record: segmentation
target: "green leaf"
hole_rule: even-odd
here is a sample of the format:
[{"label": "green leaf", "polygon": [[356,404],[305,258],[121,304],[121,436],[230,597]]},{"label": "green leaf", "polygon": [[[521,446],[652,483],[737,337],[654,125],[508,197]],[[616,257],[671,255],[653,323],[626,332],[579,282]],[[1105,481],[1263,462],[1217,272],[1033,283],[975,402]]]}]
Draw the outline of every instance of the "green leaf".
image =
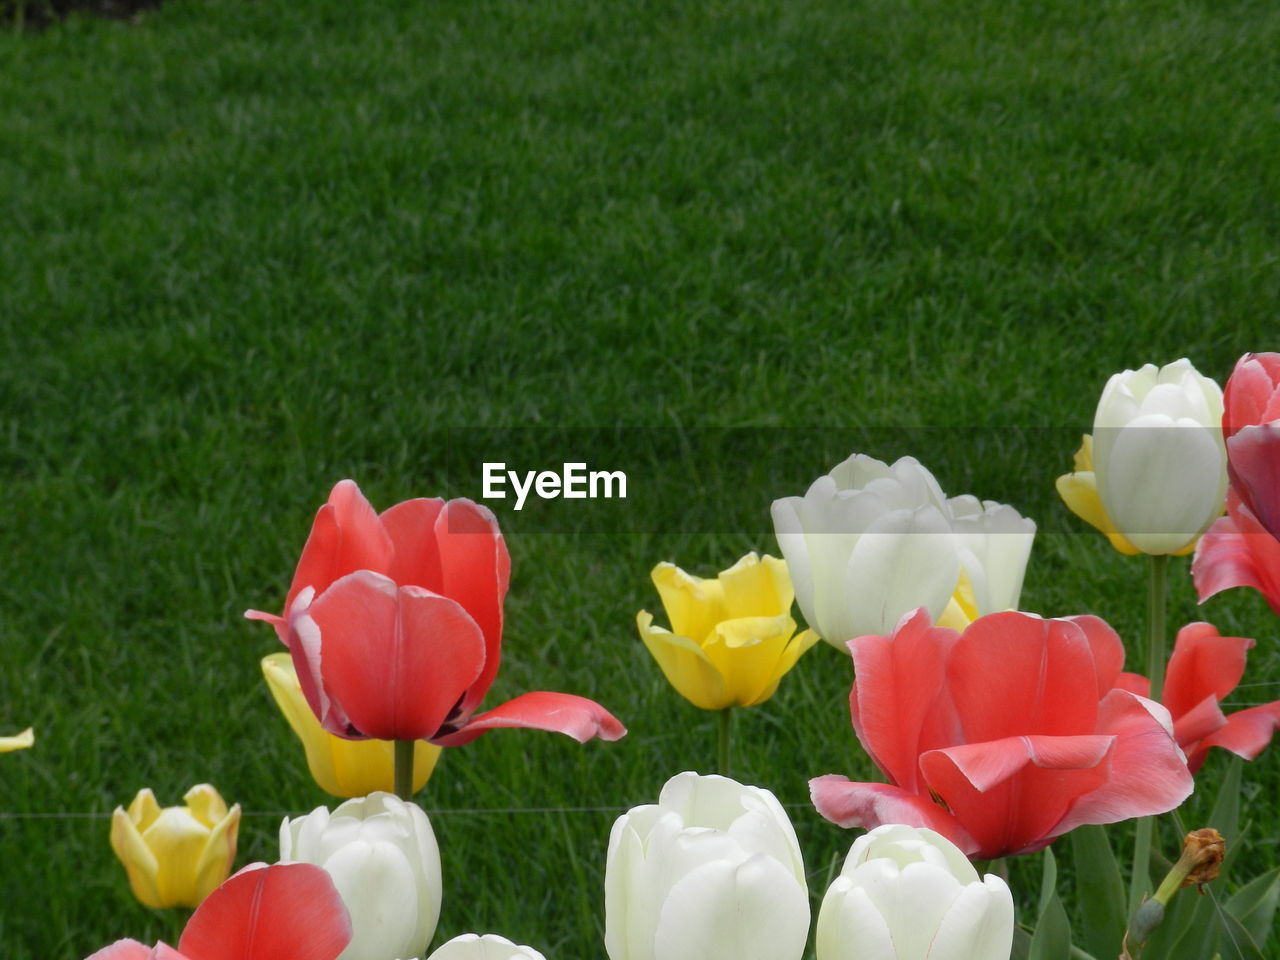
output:
[{"label": "green leaf", "polygon": [[1233,756],[1227,766],[1227,771],[1221,782],[1216,800],[1208,823],[1196,825],[1192,827],[1212,827],[1218,830],[1227,842],[1229,852],[1239,836],[1239,828],[1242,760]]},{"label": "green leaf", "polygon": [[1031,946],[1031,936],[1025,928],[1021,927],[1015,927],[1010,960],[1028,960]]},{"label": "green leaf", "polygon": [[1057,874],[1056,861],[1051,849],[1045,848],[1039,915],[1028,953],[1028,960],[1070,960],[1072,951],[1070,925],[1066,912],[1057,893]]},{"label": "green leaf", "polygon": [[1223,960],[1266,960],[1253,937],[1240,920],[1227,910],[1219,908],[1217,912],[1224,933],[1220,940],[1221,954]]},{"label": "green leaf", "polygon": [[1225,904],[1225,910],[1241,924],[1255,943],[1265,943],[1272,926],[1277,907],[1280,903],[1280,866],[1252,880],[1230,897]]},{"label": "green leaf", "polygon": [[1107,832],[1102,826],[1089,825],[1076,828],[1069,834],[1076,879],[1076,911],[1077,929],[1083,929],[1083,947],[1095,957],[1111,957],[1119,954],[1126,925],[1126,892],[1119,865],[1111,846]]}]

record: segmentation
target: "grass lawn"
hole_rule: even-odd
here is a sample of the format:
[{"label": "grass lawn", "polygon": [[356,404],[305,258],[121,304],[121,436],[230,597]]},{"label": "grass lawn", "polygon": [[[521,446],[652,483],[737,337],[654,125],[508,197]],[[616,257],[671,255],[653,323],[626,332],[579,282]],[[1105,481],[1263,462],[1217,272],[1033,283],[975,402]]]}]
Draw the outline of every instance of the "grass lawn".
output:
[{"label": "grass lawn", "polygon": [[[107,844],[109,812],[148,785],[168,804],[206,780],[246,809],[238,864],[275,857],[279,817],[326,803],[261,681],[258,659],[279,647],[269,629],[240,619],[245,607],[278,610],[313,515],[336,479],[354,477],[379,509],[411,496],[479,496],[479,450],[526,470],[584,457],[631,463],[629,505],[495,504],[514,560],[503,665],[491,702],[534,688],[596,697],[631,728],[613,745],[505,731],[446,754],[419,801],[434,812],[447,884],[437,943],[464,931],[499,932],[559,960],[601,958],[603,856],[611,820],[681,770],[714,766],[716,722],[670,692],[635,634],[634,612],[659,605],[647,571],[661,559],[710,575],[751,549],[777,553],[767,509],[856,449],[884,458],[915,453],[949,491],[1007,500],[1040,523],[1021,606],[1050,615],[1097,612],[1133,641],[1144,629],[1143,570],[1066,512],[1053,493],[1110,373],[1185,356],[1222,383],[1241,352],[1277,348],[1280,6],[1264,2],[909,0],[441,0],[431,3],[172,0],[134,24],[74,19],[39,33],[0,32],[0,474],[8,504],[0,530],[0,734],[36,726],[36,748],[0,760],[0,957],[78,959],[120,936],[173,939],[184,918],[137,906]],[[848,722],[849,662],[823,644],[803,659],[773,700],[740,716],[734,773],[791,803],[817,902],[851,838],[808,808],[807,778],[830,772],[872,776]],[[1237,703],[1269,701],[1280,692],[1279,623],[1256,593],[1235,591],[1197,609],[1184,559],[1171,563],[1171,625],[1202,617],[1259,641]],[[1273,752],[1246,768],[1251,846],[1237,861],[1240,881],[1280,862],[1280,766]],[[1032,903],[1040,864],[1014,863],[1019,898]],[[1209,786],[1225,767],[1216,757],[1199,777]]]}]

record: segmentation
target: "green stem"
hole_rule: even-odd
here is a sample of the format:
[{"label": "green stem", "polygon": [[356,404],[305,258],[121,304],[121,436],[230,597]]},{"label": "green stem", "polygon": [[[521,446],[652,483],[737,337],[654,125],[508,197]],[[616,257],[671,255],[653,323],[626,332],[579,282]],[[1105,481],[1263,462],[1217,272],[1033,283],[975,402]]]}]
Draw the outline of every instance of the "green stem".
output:
[{"label": "green stem", "polygon": [[413,796],[413,774],[415,747],[415,741],[395,741],[394,748],[394,785],[396,795],[406,801],[411,801]]},{"label": "green stem", "polygon": [[726,777],[730,776],[730,756],[732,725],[732,707],[719,710],[718,766],[719,773]]},{"label": "green stem", "polygon": [[[1165,666],[1167,658],[1165,642],[1167,555],[1153,555],[1149,557],[1148,600],[1147,672],[1150,683],[1149,697],[1159,703],[1163,690]],[[1129,915],[1131,923],[1144,898],[1151,893],[1150,854],[1155,822],[1152,816],[1137,819],[1129,902]]]}]

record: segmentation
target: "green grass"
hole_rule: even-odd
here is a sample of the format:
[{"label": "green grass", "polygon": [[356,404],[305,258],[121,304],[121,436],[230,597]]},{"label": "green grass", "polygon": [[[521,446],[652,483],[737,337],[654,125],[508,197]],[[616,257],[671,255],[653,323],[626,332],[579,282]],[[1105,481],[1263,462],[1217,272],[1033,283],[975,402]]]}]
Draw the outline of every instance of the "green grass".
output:
[{"label": "green grass", "polygon": [[[264,689],[257,659],[277,646],[269,630],[239,618],[245,607],[278,609],[313,513],[337,478],[354,476],[379,508],[413,495],[479,495],[471,449],[487,438],[558,464],[584,439],[568,427],[636,428],[590,447],[634,458],[638,508],[578,522],[570,504],[519,515],[498,504],[514,562],[503,669],[491,700],[545,687],[597,697],[631,727],[623,742],[582,746],[547,734],[499,733],[448,754],[420,799],[428,808],[624,807],[653,799],[669,774],[714,763],[715,722],[670,693],[634,634],[634,611],[658,604],[647,571],[662,558],[710,574],[750,549],[775,551],[766,510],[864,441],[875,456],[915,452],[949,490],[1010,500],[1041,523],[1022,606],[1049,614],[1098,612],[1131,639],[1143,630],[1142,571],[1069,516],[1051,493],[1110,373],[1184,355],[1222,382],[1242,351],[1276,348],[1280,8],[1260,2],[710,0],[442,0],[433,4],[175,0],[135,25],[74,19],[42,33],[0,36],[0,479],[9,504],[0,527],[0,733],[36,725],[37,748],[1,758],[0,840],[0,957],[79,958],[119,936],[173,937],[182,919],[136,906],[108,847],[105,818],[33,819],[28,813],[107,813],[147,784],[167,803],[203,779],[248,809],[238,862],[274,858],[278,815],[325,803]],[[437,815],[447,885],[438,941],[467,930],[500,932],[560,960],[601,957],[603,856],[613,812]],[[806,808],[808,777],[830,772],[871,775],[847,722],[848,665],[825,645],[808,655],[770,703],[741,717],[737,773],[792,802],[816,897],[851,838]],[[1197,612],[1184,561],[1173,561],[1171,624],[1201,616],[1259,641],[1247,680],[1280,683],[1276,621],[1258,595],[1237,591]],[[1280,862],[1280,770],[1267,754],[1247,769],[1254,829],[1242,877]],[[723,428],[742,428],[749,457],[726,446]],[[1039,864],[1014,867],[1029,902]]]}]

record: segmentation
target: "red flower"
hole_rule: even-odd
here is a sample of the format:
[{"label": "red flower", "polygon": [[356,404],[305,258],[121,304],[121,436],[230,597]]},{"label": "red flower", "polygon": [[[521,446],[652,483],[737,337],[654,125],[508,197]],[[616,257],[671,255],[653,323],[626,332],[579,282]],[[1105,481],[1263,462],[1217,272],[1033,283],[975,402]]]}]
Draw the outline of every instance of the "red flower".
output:
[{"label": "red flower", "polygon": [[[1162,701],[1172,716],[1175,739],[1186,754],[1188,767],[1192,773],[1199,771],[1210,747],[1221,747],[1249,760],[1254,759],[1269,743],[1280,722],[1280,701],[1238,711],[1226,717],[1219,706],[1240,682],[1245,668],[1247,653],[1255,644],[1254,639],[1222,636],[1210,623],[1196,622],[1187,625],[1179,631],[1167,669]],[[1123,673],[1118,685],[1144,697],[1149,694],[1149,679],[1137,674]]]},{"label": "red flower", "polygon": [[352,480],[339,482],[317,514],[287,595],[284,617],[250,610],[245,616],[270,622],[291,652],[305,697],[324,728],[348,739],[427,740],[445,746],[461,745],[496,727],[525,727],[562,732],[583,741],[597,736],[611,741],[626,731],[612,715],[590,699],[545,691],[525,694],[476,717],[474,713],[494,679],[500,661],[503,603],[508,588],[510,560],[493,513],[469,500],[414,499],[398,504],[378,516]]},{"label": "red flower", "polygon": [[194,912],[181,936],[177,951],[161,942],[152,949],[133,939],[121,940],[92,954],[87,960],[281,960],[334,960],[352,939],[348,912],[326,871],[310,864],[267,865],[259,863],[244,868],[211,893]]},{"label": "red flower", "polygon": [[1230,487],[1227,494],[1227,515],[1216,520],[1197,545],[1192,565],[1193,580],[1201,603],[1222,590],[1240,586],[1253,587],[1261,592],[1274,612],[1280,615],[1280,542],[1259,521],[1239,497],[1235,488]]},{"label": "red flower", "polygon": [[1173,809],[1192,792],[1192,778],[1170,732],[1165,708],[1115,686],[1123,661],[1124,649],[1116,633],[1099,618],[1044,619],[1015,611],[978,618],[962,633],[932,625],[923,609],[903,618],[890,636],[862,636],[849,641],[856,676],[850,699],[853,726],[860,741],[890,783],[853,783],[832,774],[810,781],[813,800],[821,815],[845,827],[900,823],[937,830],[971,855],[986,858],[1036,851],[1078,825],[1111,822]]}]

